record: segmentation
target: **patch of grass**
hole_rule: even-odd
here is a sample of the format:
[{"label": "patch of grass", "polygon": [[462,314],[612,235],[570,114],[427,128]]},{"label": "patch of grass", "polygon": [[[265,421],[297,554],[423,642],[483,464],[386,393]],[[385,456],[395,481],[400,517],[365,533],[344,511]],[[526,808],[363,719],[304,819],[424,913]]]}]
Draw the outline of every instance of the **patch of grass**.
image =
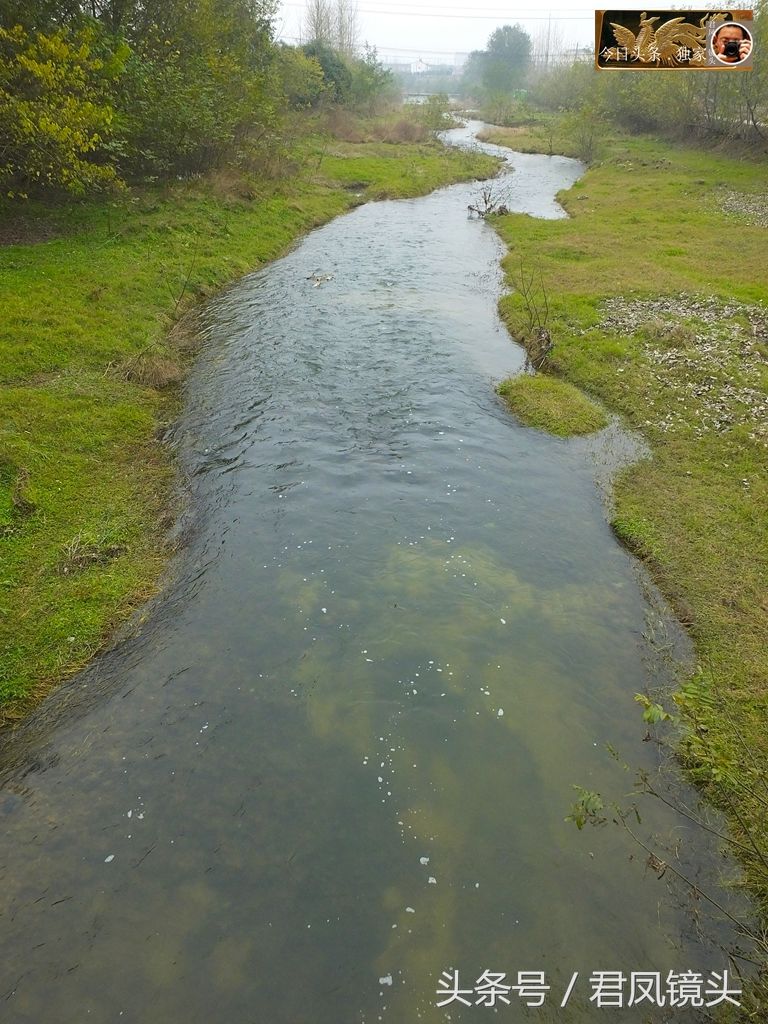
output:
[{"label": "patch of grass", "polygon": [[563,437],[588,434],[603,428],[607,423],[607,418],[603,410],[573,385],[564,380],[544,375],[524,374],[504,381],[496,389],[506,401],[510,408],[524,424]]},{"label": "patch of grass", "polygon": [[478,138],[482,141],[496,145],[505,146],[520,152],[529,153],[543,153],[549,155],[562,155],[578,158],[578,145],[567,131],[562,116],[538,111],[514,127],[490,126],[479,133]]},{"label": "patch of grass", "polygon": [[[436,143],[403,146],[397,143],[374,142],[370,143],[338,143],[322,158],[318,173],[336,183],[352,186],[360,199],[369,200],[413,197],[446,185],[444,148]],[[457,149],[452,155],[451,163],[457,180],[475,177],[492,177],[498,166],[496,161],[483,155]]]},{"label": "patch of grass", "polygon": [[[747,828],[763,850],[768,850],[768,818],[757,780],[768,777],[768,327],[765,227],[746,218],[729,225],[725,243],[721,205],[711,199],[725,182],[739,196],[759,196],[764,188],[766,164],[655,141],[621,136],[604,127],[604,155],[562,199],[571,217],[558,221],[542,221],[514,214],[493,221],[510,250],[507,267],[512,275],[521,262],[539,267],[551,300],[548,327],[555,345],[548,358],[553,371],[596,397],[647,438],[653,457],[624,471],[615,483],[614,526],[618,536],[644,559],[691,633],[708,690],[693,688],[681,702],[692,728],[682,750],[687,766],[729,816],[735,837],[744,840]],[[526,313],[521,297],[510,293],[499,305],[513,335],[525,329]],[[748,885],[768,913],[768,883],[751,870]]]},{"label": "patch of grass", "polygon": [[496,161],[434,145],[348,144],[321,137],[299,139],[293,176],[272,182],[238,172],[104,200],[26,208],[22,232],[17,216],[6,238],[16,244],[0,247],[0,582],[0,721],[18,718],[57,681],[78,669],[101,647],[114,628],[154,592],[170,552],[165,536],[172,515],[173,471],[168,451],[156,441],[159,426],[175,415],[179,382],[190,362],[195,342],[184,315],[218,287],[281,255],[302,234],[362,201],[346,185],[364,179],[365,197],[416,195],[461,179],[495,174]]}]

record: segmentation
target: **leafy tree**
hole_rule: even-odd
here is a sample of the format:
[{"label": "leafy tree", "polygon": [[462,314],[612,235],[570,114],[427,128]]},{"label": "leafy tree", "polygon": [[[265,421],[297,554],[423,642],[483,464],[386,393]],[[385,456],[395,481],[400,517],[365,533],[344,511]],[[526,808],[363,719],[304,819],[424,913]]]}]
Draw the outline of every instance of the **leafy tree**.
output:
[{"label": "leafy tree", "polygon": [[128,52],[128,47],[119,47],[112,52],[100,46],[96,26],[76,30],[63,27],[50,34],[28,30],[18,25],[11,29],[0,28],[0,191],[12,198],[46,190],[65,190],[79,195],[90,188],[114,184],[118,177],[112,165],[105,164],[104,148],[113,131],[114,110],[110,100],[110,87],[121,71]]},{"label": "leafy tree", "polygon": [[392,97],[397,90],[392,73],[383,67],[378,60],[376,49],[366,45],[364,56],[349,62],[352,78],[349,96],[350,103],[359,111],[372,114],[379,103]]},{"label": "leafy tree", "polygon": [[348,100],[351,92],[352,84],[352,74],[348,65],[338,53],[327,44],[318,40],[304,46],[303,51],[307,57],[314,58],[320,65],[332,102],[342,103]]},{"label": "leafy tree", "polygon": [[64,26],[81,26],[87,22],[97,22],[108,34],[124,38],[133,49],[142,53],[158,45],[175,45],[183,51],[199,49],[199,44],[214,36],[225,49],[239,51],[256,37],[271,37],[271,24],[278,6],[277,0],[0,0],[0,25],[9,28],[19,24],[26,28],[49,29]]},{"label": "leafy tree", "polygon": [[462,95],[479,98],[484,88],[483,81],[485,64],[488,56],[486,51],[473,51],[469,55],[464,67],[460,86]]},{"label": "leafy tree", "polygon": [[254,112],[263,106],[257,79],[242,72],[243,68],[232,55],[182,57],[176,50],[162,58],[131,58],[121,84],[119,126],[123,141],[117,156],[119,164],[132,175],[168,176],[175,173],[187,174],[199,172],[221,163],[253,122]]},{"label": "leafy tree", "polygon": [[122,144],[114,149],[120,166],[130,175],[165,176],[200,172],[227,159],[249,136],[264,137],[274,127],[282,97],[269,18],[275,7],[272,0],[122,0],[102,0],[101,15],[125,32],[134,50],[115,96]]},{"label": "leafy tree", "polygon": [[11,29],[17,26],[30,30],[50,31],[62,26],[71,24],[82,17],[82,10],[80,0],[0,0],[0,27]]},{"label": "leafy tree", "polygon": [[420,106],[419,111],[420,118],[428,130],[432,132],[439,132],[448,127],[447,118],[450,108],[449,98],[445,93],[430,95],[425,103]]},{"label": "leafy tree", "polygon": [[513,26],[505,25],[493,31],[488,41],[486,56],[482,64],[482,84],[488,93],[508,93],[522,85],[525,80],[531,62],[532,44],[530,36],[518,23]]},{"label": "leafy tree", "polygon": [[290,107],[295,108],[311,107],[317,104],[325,89],[323,69],[315,57],[308,56],[303,50],[283,44],[278,51],[277,70],[283,93]]}]

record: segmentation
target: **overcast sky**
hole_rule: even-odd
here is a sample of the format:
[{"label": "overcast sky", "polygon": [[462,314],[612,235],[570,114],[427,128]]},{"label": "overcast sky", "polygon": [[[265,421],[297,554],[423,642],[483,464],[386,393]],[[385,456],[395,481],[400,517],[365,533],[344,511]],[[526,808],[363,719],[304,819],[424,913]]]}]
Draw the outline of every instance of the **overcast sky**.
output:
[{"label": "overcast sky", "polygon": [[[585,7],[577,0],[557,0],[558,6],[550,10],[526,5],[518,0],[489,0],[482,6],[468,0],[358,0],[358,16],[361,40],[376,46],[381,60],[401,56],[415,60],[421,57],[430,62],[453,62],[454,55],[484,48],[491,33],[501,25],[519,23],[533,36],[538,28],[547,26],[548,18],[559,25],[565,45],[585,44],[591,46],[594,42],[594,7]],[[303,0],[282,0],[276,23],[278,37],[292,43],[301,41],[305,5]],[[636,4],[620,3],[617,7],[632,9]]]}]

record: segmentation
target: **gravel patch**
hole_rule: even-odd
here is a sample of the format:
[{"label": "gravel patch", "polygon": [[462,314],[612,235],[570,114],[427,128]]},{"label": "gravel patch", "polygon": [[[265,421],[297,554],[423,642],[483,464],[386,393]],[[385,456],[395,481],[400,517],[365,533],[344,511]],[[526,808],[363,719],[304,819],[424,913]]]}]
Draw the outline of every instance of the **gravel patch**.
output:
[{"label": "gravel patch", "polygon": [[768,199],[760,195],[729,190],[724,190],[717,193],[717,200],[721,210],[727,214],[742,218],[757,226],[768,227]]},{"label": "gravel patch", "polygon": [[616,334],[637,336],[641,343],[643,356],[650,369],[649,399],[659,399],[664,411],[658,413],[651,404],[647,423],[665,431],[692,431],[697,438],[713,431],[722,434],[737,426],[746,426],[752,440],[768,448],[768,307],[724,302],[713,296],[699,297],[682,293],[648,300],[612,299],[602,307],[601,328]]}]

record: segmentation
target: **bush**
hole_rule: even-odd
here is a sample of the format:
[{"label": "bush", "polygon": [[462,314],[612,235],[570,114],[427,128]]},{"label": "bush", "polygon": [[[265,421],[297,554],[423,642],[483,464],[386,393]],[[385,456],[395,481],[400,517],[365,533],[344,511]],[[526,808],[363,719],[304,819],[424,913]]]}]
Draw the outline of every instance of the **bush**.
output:
[{"label": "bush", "polygon": [[9,198],[26,198],[29,194],[61,190],[80,195],[90,188],[112,186],[119,182],[114,168],[106,163],[106,145],[113,131],[114,111],[109,99],[109,90],[124,66],[129,50],[124,44],[111,53],[95,26],[77,29],[61,28],[52,33],[29,32],[20,26],[9,29],[0,28],[0,189]]},{"label": "bush", "polygon": [[435,132],[444,130],[449,127],[447,120],[450,108],[449,97],[445,94],[436,94],[428,97],[427,101],[419,108],[420,117],[424,125],[431,131]]},{"label": "bush", "polygon": [[225,54],[184,57],[177,50],[160,57],[131,57],[121,84],[119,130],[122,140],[116,156],[122,170],[132,176],[163,177],[194,174],[219,165],[234,155],[236,147],[251,131],[256,137],[275,117],[273,104],[277,99],[274,83],[265,84],[264,76],[243,67],[235,55]]},{"label": "bush", "polygon": [[318,40],[304,46],[303,51],[306,56],[315,60],[321,67],[330,100],[336,103],[345,103],[349,98],[352,86],[352,74],[348,65],[340,54],[324,42]]},{"label": "bush", "polygon": [[316,105],[326,89],[322,67],[316,58],[308,55],[298,48],[282,45],[278,51],[278,74],[283,93],[290,107],[294,109],[300,109]]},{"label": "bush", "polygon": [[363,113],[371,115],[391,101],[397,93],[393,75],[379,63],[376,52],[373,48],[366,47],[364,56],[350,62],[351,80],[349,94],[349,101],[353,108]]}]

